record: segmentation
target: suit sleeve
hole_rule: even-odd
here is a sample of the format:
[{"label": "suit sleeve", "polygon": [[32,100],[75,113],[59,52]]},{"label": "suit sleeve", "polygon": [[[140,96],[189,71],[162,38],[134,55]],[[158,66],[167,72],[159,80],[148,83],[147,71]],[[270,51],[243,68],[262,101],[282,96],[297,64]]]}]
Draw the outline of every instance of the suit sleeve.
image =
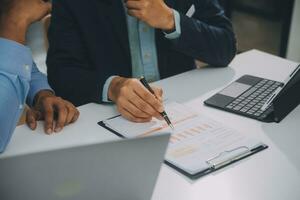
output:
[{"label": "suit sleeve", "polygon": [[180,37],[171,41],[175,49],[187,55],[205,62],[211,65],[220,67],[227,66],[235,56],[236,52],[236,41],[231,22],[226,17],[224,11],[220,6],[217,0],[210,0],[200,1],[192,0],[189,6],[194,5],[195,7],[195,14],[191,17],[186,16],[187,10],[180,10],[180,19],[181,33]]},{"label": "suit sleeve", "polygon": [[48,34],[49,44],[49,49],[47,58],[48,76],[49,83],[57,95],[62,97],[65,99],[70,101],[77,106],[91,102],[100,103],[102,99],[102,93],[104,82],[110,76],[99,78],[96,70],[89,61],[85,46],[80,35],[80,31],[77,27],[76,22],[72,17],[72,13],[69,11],[65,1],[53,1],[53,8],[51,22]]}]

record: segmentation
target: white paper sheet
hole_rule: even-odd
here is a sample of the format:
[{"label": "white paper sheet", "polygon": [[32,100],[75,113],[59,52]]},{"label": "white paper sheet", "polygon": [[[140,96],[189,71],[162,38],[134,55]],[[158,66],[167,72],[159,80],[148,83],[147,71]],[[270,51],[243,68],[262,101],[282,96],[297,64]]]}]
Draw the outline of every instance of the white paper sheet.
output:
[{"label": "white paper sheet", "polygon": [[[170,132],[171,136],[166,156],[166,160],[172,164],[192,174],[202,171],[208,168],[209,166],[207,162],[211,159],[218,159],[218,156],[228,159],[236,155],[238,155],[262,144],[257,140],[249,138],[242,134],[202,115],[181,104],[175,103],[173,102],[166,105],[166,110],[175,128],[174,130],[170,129],[167,125],[165,121],[161,121],[154,119],[148,123],[136,123],[130,122],[123,118],[119,117],[105,121],[106,125],[121,134],[127,138],[144,137],[166,132]],[[227,151],[231,153],[225,154]],[[224,156],[221,152],[225,152]]]}]

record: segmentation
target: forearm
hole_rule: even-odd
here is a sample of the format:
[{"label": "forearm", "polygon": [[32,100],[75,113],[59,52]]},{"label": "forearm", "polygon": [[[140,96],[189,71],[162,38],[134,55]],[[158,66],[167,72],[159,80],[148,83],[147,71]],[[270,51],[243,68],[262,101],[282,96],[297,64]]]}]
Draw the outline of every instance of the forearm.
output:
[{"label": "forearm", "polygon": [[33,106],[35,101],[39,98],[41,94],[45,95],[45,94],[49,95],[47,96],[54,95],[54,92],[50,86],[49,87],[47,76],[39,71],[34,62],[32,69],[30,85],[30,89],[28,94],[26,103],[30,106]]}]

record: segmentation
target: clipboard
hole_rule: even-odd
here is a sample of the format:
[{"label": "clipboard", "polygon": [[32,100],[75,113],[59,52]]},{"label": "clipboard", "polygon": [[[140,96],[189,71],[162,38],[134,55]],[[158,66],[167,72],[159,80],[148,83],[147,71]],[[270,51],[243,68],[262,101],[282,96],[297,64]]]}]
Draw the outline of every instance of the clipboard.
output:
[{"label": "clipboard", "polygon": [[[164,161],[165,165],[166,164],[180,173],[188,177],[193,180],[197,179],[204,176],[217,171],[244,159],[264,150],[268,148],[269,147],[265,144],[261,143],[255,147],[250,149],[249,147],[245,146],[235,147],[237,148],[227,150],[223,152],[221,152],[207,160],[204,162],[207,164],[207,168],[200,170],[195,173],[191,173],[188,171],[178,166],[167,160]],[[97,124],[104,128],[108,130],[119,137],[123,138],[127,138],[125,136],[107,126],[104,121],[101,121]],[[113,119],[120,116],[116,116],[108,119],[107,120]],[[238,151],[242,151],[241,152],[236,154],[234,153]],[[226,157],[226,159],[223,158]]]},{"label": "clipboard", "polygon": [[[208,168],[204,170],[198,172],[194,174],[189,173],[186,171],[174,165],[167,161],[164,161],[165,163],[174,169],[188,177],[194,180],[202,177],[215,172],[224,168],[240,161],[255,154],[268,148],[268,146],[264,144],[262,144],[256,148],[248,151],[248,152],[232,158],[223,162],[217,163],[212,162],[212,160],[205,161],[208,163]],[[223,152],[220,154],[225,153],[227,152]]]}]

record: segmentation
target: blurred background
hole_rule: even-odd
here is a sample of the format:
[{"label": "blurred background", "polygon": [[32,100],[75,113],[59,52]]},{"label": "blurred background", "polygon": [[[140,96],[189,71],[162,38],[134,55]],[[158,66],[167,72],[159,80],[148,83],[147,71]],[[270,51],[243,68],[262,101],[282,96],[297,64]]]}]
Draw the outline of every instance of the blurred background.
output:
[{"label": "blurred background", "polygon": [[[219,0],[221,4],[224,8],[227,16],[231,19],[235,30],[238,42],[238,52],[240,53],[252,49],[256,49],[298,62],[300,62],[300,0]],[[44,26],[42,22],[33,24],[28,35],[29,46],[32,48],[34,58],[42,72],[46,72],[45,60],[46,58],[46,48]]]},{"label": "blurred background", "polygon": [[[222,4],[226,11],[227,16],[232,20],[238,40],[238,50],[241,52],[254,48],[276,55],[300,61],[300,46],[299,40],[297,40],[297,35],[300,35],[300,0],[287,0],[221,0],[220,3]],[[298,56],[293,55],[292,51],[297,51]],[[298,41],[296,46],[296,42]]]}]

